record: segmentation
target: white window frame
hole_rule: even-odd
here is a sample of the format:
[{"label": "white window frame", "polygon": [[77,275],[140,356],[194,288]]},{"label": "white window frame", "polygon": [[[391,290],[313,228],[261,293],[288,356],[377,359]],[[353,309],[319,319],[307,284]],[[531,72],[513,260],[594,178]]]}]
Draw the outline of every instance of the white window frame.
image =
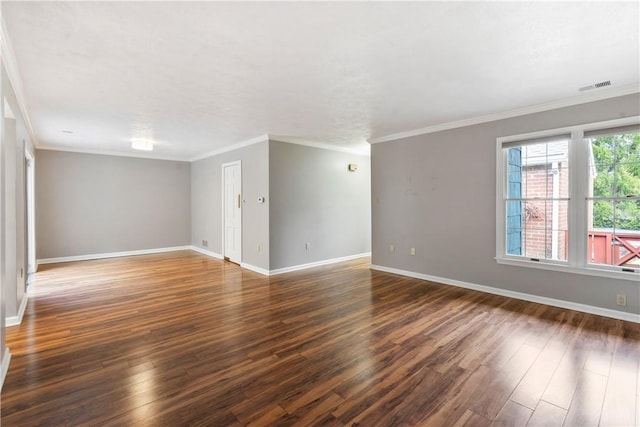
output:
[{"label": "white window frame", "polygon": [[[519,266],[621,279],[634,280],[640,279],[640,268],[635,268],[633,272],[625,271],[626,267],[591,264],[587,262],[588,231],[587,204],[589,173],[589,140],[584,137],[584,133],[589,131],[640,124],[640,116],[533,132],[496,138],[496,260],[500,264]],[[568,259],[564,261],[545,259],[533,259],[506,253],[506,218],[504,204],[506,197],[506,152],[503,148],[503,144],[557,136],[563,134],[570,134],[568,155],[569,165],[568,238]]]}]

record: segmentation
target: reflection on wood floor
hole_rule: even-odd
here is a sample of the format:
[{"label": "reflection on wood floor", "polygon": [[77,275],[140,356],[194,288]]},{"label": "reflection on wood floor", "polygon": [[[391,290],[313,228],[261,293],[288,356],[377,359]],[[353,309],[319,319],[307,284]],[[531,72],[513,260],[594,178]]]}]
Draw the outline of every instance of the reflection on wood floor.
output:
[{"label": "reflection on wood floor", "polygon": [[640,325],[486,294],[370,270],[367,259],[268,277],[189,251],[42,266],[37,274],[22,325],[7,329],[7,343],[13,356],[1,396],[2,426],[63,425],[255,425],[421,426],[486,425],[637,425],[640,421],[639,395]]}]

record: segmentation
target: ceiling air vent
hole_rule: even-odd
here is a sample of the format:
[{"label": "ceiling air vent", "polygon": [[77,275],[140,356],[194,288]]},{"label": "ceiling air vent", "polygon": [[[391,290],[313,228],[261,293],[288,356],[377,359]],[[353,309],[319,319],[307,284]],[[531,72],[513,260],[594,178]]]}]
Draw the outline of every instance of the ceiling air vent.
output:
[{"label": "ceiling air vent", "polygon": [[579,88],[579,91],[584,91],[591,90],[604,87],[609,86],[611,85],[611,81],[607,80],[590,85]]}]

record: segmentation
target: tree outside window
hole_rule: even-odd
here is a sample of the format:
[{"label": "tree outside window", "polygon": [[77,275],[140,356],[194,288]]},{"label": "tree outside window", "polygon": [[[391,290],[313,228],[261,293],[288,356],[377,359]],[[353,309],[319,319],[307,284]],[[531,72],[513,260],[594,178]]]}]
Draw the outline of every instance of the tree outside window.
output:
[{"label": "tree outside window", "polygon": [[640,266],[640,207],[640,132],[596,136],[590,139],[591,159],[590,171],[589,240],[589,261],[593,263],[616,265]]}]

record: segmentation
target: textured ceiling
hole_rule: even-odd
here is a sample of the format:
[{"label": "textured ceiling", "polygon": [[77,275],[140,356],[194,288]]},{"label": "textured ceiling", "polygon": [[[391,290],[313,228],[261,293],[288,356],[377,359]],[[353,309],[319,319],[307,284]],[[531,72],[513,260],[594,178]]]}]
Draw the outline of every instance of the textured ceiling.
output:
[{"label": "textured ceiling", "polygon": [[639,3],[585,2],[550,3],[528,2],[315,3],[307,2],[259,3],[167,2],[2,2],[2,13],[22,81],[25,101],[39,146],[83,151],[130,152],[131,139],[138,137],[156,140],[155,155],[185,160],[266,134],[285,140],[317,142],[361,149],[372,138],[506,111],[577,96],[579,87],[611,79],[611,89],[639,85],[640,44]]}]

